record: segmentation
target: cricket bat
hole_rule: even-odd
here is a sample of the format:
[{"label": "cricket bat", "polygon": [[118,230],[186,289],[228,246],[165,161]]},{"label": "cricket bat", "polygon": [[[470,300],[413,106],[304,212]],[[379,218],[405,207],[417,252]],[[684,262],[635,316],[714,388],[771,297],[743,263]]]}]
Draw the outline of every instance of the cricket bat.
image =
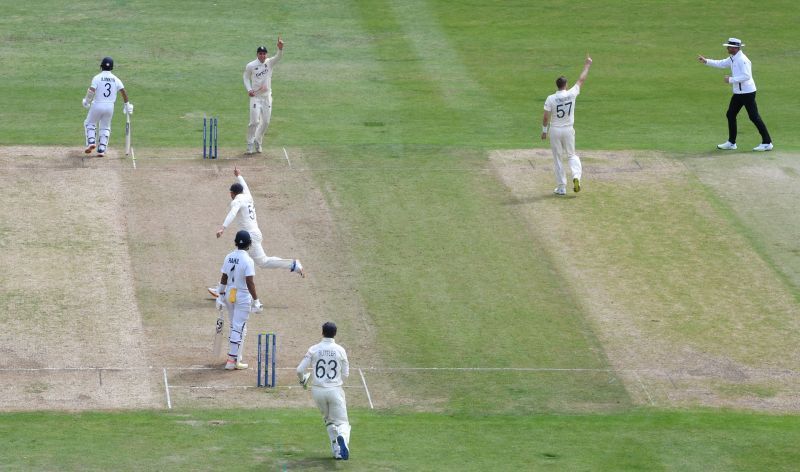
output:
[{"label": "cricket bat", "polygon": [[223,311],[219,309],[219,314],[216,320],[215,325],[215,331],[213,341],[212,351],[213,359],[216,360],[220,357],[222,349],[222,342],[224,337],[223,332],[224,328],[224,324]]},{"label": "cricket bat", "polygon": [[126,156],[130,155],[131,151],[131,122],[130,113],[126,113],[125,139],[125,152]]}]

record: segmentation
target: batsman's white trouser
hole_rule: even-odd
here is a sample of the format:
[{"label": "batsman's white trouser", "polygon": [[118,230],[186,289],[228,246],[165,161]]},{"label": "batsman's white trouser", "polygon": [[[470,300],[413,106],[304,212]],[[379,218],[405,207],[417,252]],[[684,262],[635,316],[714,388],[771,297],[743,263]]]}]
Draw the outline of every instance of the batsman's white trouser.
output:
[{"label": "batsman's white trouser", "polygon": [[323,416],[330,442],[333,454],[335,455],[339,452],[339,447],[336,441],[337,435],[342,435],[347,445],[350,441],[350,432],[351,428],[348,420],[345,393],[341,387],[322,387],[312,386],[312,396],[319,409]]},{"label": "batsman's white trouser", "polygon": [[258,232],[250,232],[252,243],[248,251],[249,254],[259,268],[272,269],[284,268],[291,270],[293,265],[293,259],[284,259],[279,257],[267,256],[262,245],[263,237],[259,230]]},{"label": "batsman's white trouser", "polygon": [[[91,106],[84,121],[85,131],[85,145],[88,146],[90,142],[94,142],[104,148],[108,145],[110,138],[111,123],[114,111],[114,103],[108,102],[98,102],[94,101]],[[96,131],[98,123],[100,131],[99,136],[99,140],[97,140]]]},{"label": "batsman's white trouser", "polygon": [[247,142],[248,146],[254,143],[262,144],[264,136],[268,128],[271,117],[271,110],[272,100],[271,93],[254,97],[250,97],[250,109]]},{"label": "batsman's white trouser", "polygon": [[221,295],[225,297],[225,304],[227,308],[230,322],[229,353],[230,356],[236,356],[238,361],[242,362],[243,345],[246,334],[246,324],[249,318],[252,301],[252,297],[248,291],[238,291],[236,295],[236,301],[232,304],[228,298],[229,294]]},{"label": "batsman's white trouser", "polygon": [[562,164],[562,160],[566,155],[568,158],[568,163],[572,177],[580,179],[582,174],[582,167],[580,159],[575,152],[575,132],[573,127],[551,127],[549,131],[550,144],[553,155],[556,182],[559,187],[566,187],[566,175]]}]

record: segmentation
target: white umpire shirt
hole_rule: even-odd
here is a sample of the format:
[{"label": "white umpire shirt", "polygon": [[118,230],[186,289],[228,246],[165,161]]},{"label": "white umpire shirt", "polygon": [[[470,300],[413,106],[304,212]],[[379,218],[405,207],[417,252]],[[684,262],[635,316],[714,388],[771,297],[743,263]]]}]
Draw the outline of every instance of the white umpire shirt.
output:
[{"label": "white umpire shirt", "polygon": [[253,199],[248,187],[243,177],[241,175],[237,178],[243,189],[243,193],[236,195],[230,204],[228,213],[222,225],[224,228],[228,228],[235,219],[240,229],[247,231],[251,234],[261,234],[258,226],[256,212]]},{"label": "white umpire shirt", "polygon": [[560,90],[553,94],[547,97],[543,108],[550,113],[550,127],[571,127],[574,123],[574,114],[576,98],[580,92],[580,86],[576,83],[573,87],[567,90]]},{"label": "white umpire shirt", "polygon": [[349,363],[345,349],[341,346],[337,344],[333,338],[323,338],[321,342],[309,348],[303,359],[297,368],[297,372],[301,377],[307,367],[311,366],[311,372],[312,386],[326,388],[335,387],[339,387],[343,385],[343,380],[349,376]]},{"label": "white umpire shirt", "polygon": [[751,62],[741,50],[735,54],[726,59],[720,60],[706,59],[706,65],[718,68],[730,68],[731,72],[731,76],[728,81],[732,86],[733,94],[742,94],[751,93],[756,91],[756,86],[752,74],[752,67]]}]

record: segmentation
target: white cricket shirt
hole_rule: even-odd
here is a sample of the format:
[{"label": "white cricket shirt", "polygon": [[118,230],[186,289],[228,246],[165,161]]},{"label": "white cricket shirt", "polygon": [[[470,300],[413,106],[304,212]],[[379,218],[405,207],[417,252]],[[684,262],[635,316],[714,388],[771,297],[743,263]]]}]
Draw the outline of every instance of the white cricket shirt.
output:
[{"label": "white cricket shirt", "polygon": [[255,263],[246,251],[237,249],[226,256],[221,269],[221,273],[227,274],[227,285],[228,289],[232,288],[236,288],[238,293],[250,293],[246,283],[246,276],[255,276]]},{"label": "white cricket shirt", "polygon": [[544,106],[544,110],[550,112],[550,118],[549,127],[569,127],[574,125],[574,115],[576,98],[580,92],[580,86],[576,83],[573,87],[567,90],[560,90],[553,94],[547,97]]},{"label": "white cricket shirt", "polygon": [[260,96],[265,95],[271,97],[271,78],[275,65],[279,62],[282,57],[282,50],[279,49],[276,55],[267,59],[262,64],[257,58],[246,65],[243,76],[244,85],[247,91],[254,90],[256,96]]},{"label": "white cricket shirt", "polygon": [[93,77],[91,85],[95,90],[94,102],[111,103],[115,103],[118,91],[124,88],[122,81],[115,76],[111,71],[103,71],[102,72]]},{"label": "white cricket shirt", "polygon": [[337,344],[333,338],[323,338],[321,342],[315,345],[310,347],[297,369],[297,372],[302,375],[305,371],[307,367],[311,366],[311,373],[312,385],[318,387],[338,387],[343,384],[343,380],[349,376],[349,363],[345,349],[341,346]]},{"label": "white cricket shirt", "polygon": [[253,199],[248,187],[243,177],[241,175],[237,178],[243,189],[243,193],[237,195],[231,202],[229,206],[229,211],[222,225],[223,227],[228,228],[235,219],[240,229],[245,230],[252,234],[260,231],[258,227],[256,212]]},{"label": "white cricket shirt", "polygon": [[756,86],[752,74],[752,67],[751,62],[741,50],[734,55],[726,59],[720,60],[706,59],[706,65],[718,68],[731,68],[731,76],[728,81],[732,86],[733,93],[738,94],[751,93],[756,91]]}]

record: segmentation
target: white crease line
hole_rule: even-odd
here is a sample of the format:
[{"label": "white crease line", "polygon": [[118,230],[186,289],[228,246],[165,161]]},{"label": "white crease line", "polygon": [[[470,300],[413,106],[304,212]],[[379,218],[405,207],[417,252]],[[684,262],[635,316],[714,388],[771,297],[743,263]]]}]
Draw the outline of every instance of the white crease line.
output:
[{"label": "white crease line", "polygon": [[637,381],[647,396],[648,400],[651,405],[655,405],[655,404],[649,392],[642,381],[640,377],[636,371],[633,371],[634,376],[635,376]]},{"label": "white crease line", "polygon": [[288,154],[285,147],[283,147],[284,154],[290,169],[292,168],[291,162],[290,162]]},{"label": "white crease line", "polygon": [[170,395],[169,386],[167,378],[167,372],[166,368],[163,368],[163,374],[167,403],[168,409],[172,409],[172,407]]},{"label": "white crease line", "polygon": [[359,372],[368,400],[370,407],[370,409],[374,409],[374,407],[369,390],[366,383],[365,378],[361,369],[359,367]]}]

